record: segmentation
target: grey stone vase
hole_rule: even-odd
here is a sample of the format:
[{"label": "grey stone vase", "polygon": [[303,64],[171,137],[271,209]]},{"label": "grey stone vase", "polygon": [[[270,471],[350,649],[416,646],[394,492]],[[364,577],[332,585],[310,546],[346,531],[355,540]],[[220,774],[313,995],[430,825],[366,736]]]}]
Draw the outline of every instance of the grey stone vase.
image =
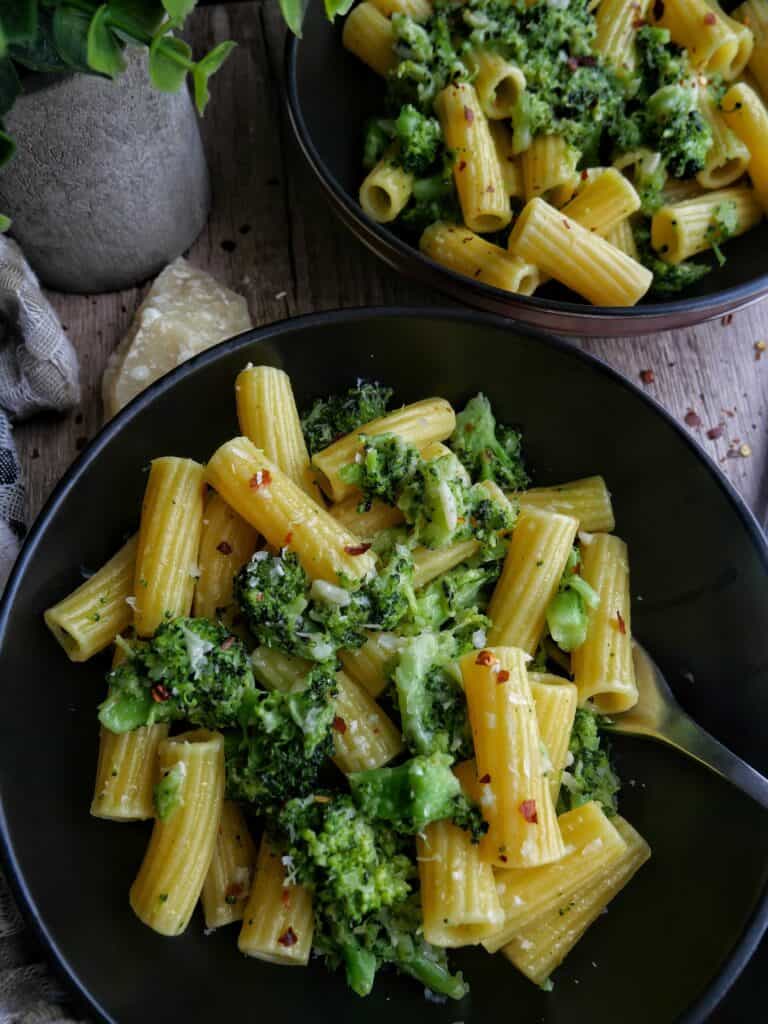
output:
[{"label": "grey stone vase", "polygon": [[25,90],[4,122],[17,143],[16,157],[0,171],[0,211],[12,217],[12,234],[22,247],[27,258],[46,286],[63,291],[91,293],[121,289],[147,279],[189,247],[205,224],[210,206],[210,183],[195,110],[186,87],[176,94],[159,93],[151,86],[146,68],[146,54],[136,49],[129,55],[127,71],[116,81],[80,74],[65,77],[33,76],[25,81]]}]

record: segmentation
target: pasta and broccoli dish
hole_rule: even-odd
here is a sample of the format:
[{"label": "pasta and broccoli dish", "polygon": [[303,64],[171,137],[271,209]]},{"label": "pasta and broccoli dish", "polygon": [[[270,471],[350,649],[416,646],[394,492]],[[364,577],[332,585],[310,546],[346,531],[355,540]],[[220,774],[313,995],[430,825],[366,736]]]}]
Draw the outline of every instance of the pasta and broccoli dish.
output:
[{"label": "pasta and broccoli dish", "polygon": [[[449,269],[505,291],[529,296],[551,279],[598,306],[631,307],[649,293],[667,297],[691,286],[725,258],[722,244],[758,225],[768,207],[768,0],[746,0],[729,14],[713,0],[367,0],[353,8],[344,23],[343,45],[383,78],[382,113],[366,125],[362,162],[368,173],[358,195],[364,211],[380,224],[392,224],[419,245],[426,256]],[[712,260],[694,259],[711,252]]]},{"label": "pasta and broccoli dish", "polygon": [[343,394],[319,399],[300,417],[288,375],[270,366],[247,366],[236,379],[236,400],[241,435],[219,446],[205,466],[183,457],[157,457],[149,468],[137,531],[102,568],[44,614],[46,623],[71,660],[80,663],[110,649],[91,815],[116,822],[153,821],[148,847],[130,890],[130,906],[141,921],[164,936],[184,933],[200,901],[207,930],[237,923],[239,952],[279,965],[306,966],[313,950],[362,997],[371,992],[377,972],[388,967],[415,978],[431,998],[462,999],[469,984],[448,962],[448,949],[478,945],[502,955],[535,984],[549,991],[553,971],[650,855],[647,843],[617,811],[618,779],[604,735],[605,718],[636,704],[627,547],[615,534],[612,499],[601,476],[532,488],[522,456],[520,433],[497,422],[488,399],[479,393],[457,414],[445,398],[430,398],[392,409],[390,388],[363,380]]}]

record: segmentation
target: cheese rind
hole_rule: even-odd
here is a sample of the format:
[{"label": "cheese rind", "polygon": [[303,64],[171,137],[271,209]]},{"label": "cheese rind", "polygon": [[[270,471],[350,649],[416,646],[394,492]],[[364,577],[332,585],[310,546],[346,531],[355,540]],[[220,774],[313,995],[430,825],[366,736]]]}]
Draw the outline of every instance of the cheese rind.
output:
[{"label": "cheese rind", "polygon": [[245,298],[223,285],[210,275],[179,258],[167,266],[156,279],[138,310],[128,333],[110,358],[103,377],[102,388],[105,418],[109,419],[154,381],[198,353],[253,326]]}]

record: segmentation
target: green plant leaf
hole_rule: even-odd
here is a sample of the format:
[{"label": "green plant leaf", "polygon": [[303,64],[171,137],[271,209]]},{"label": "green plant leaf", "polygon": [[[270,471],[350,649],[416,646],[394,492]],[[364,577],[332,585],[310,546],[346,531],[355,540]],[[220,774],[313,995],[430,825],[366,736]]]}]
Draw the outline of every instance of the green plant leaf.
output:
[{"label": "green plant leaf", "polygon": [[197,0],[162,0],[162,5],[176,27],[180,27],[184,22],[188,14],[195,8]]},{"label": "green plant leaf", "polygon": [[17,97],[22,90],[18,75],[12,61],[8,57],[0,59],[0,117],[3,117],[12,108]]},{"label": "green plant leaf", "polygon": [[7,52],[8,44],[7,40],[2,27],[2,25],[0,22],[0,57],[5,57]]},{"label": "green plant leaf", "polygon": [[176,92],[182,87],[191,64],[192,51],[188,44],[182,40],[170,35],[156,37],[151,44],[149,54],[149,72],[152,83],[160,92]]},{"label": "green plant leaf", "polygon": [[110,15],[109,4],[103,4],[94,14],[89,27],[87,42],[87,56],[88,64],[92,70],[112,78],[116,78],[124,71],[126,66],[121,46],[111,29],[109,21]]},{"label": "green plant leaf", "polygon": [[196,64],[192,72],[196,107],[201,116],[204,112],[210,97],[208,82],[211,76],[217,72],[237,44],[231,41],[226,41],[219,44]]},{"label": "green plant leaf", "polygon": [[279,0],[280,4],[280,8],[284,19],[289,28],[296,36],[301,37],[302,33],[302,26],[307,6],[308,6],[308,0]]},{"label": "green plant leaf", "polygon": [[46,72],[66,72],[72,69],[60,56],[53,36],[52,13],[41,9],[37,27],[37,34],[31,41],[15,43],[9,41],[8,54],[15,62],[33,71]]},{"label": "green plant leaf", "polygon": [[0,0],[0,22],[5,37],[8,42],[28,43],[34,39],[37,33],[38,23],[38,5],[37,0]]},{"label": "green plant leaf", "polygon": [[0,233],[4,233],[8,231],[12,224],[11,219],[6,215],[0,213]]},{"label": "green plant leaf", "polygon": [[53,38],[60,57],[73,69],[81,71],[89,71],[88,56],[88,38],[91,19],[88,14],[67,6],[59,6],[54,10],[52,26]]},{"label": "green plant leaf", "polygon": [[154,34],[163,22],[166,12],[159,0],[109,0],[110,11],[121,20],[126,19],[147,33]]},{"label": "green plant leaf", "polygon": [[327,17],[332,23],[337,16],[342,16],[346,15],[354,4],[354,0],[325,0],[325,9]]},{"label": "green plant leaf", "polygon": [[0,126],[0,167],[6,164],[13,156],[16,149],[16,145],[14,139]]}]

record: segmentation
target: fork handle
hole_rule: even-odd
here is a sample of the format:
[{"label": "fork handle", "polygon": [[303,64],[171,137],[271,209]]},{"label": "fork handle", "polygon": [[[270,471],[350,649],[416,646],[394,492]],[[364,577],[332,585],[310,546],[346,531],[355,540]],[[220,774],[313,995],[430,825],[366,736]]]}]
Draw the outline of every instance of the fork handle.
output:
[{"label": "fork handle", "polygon": [[763,807],[768,809],[768,780],[727,748],[702,728],[692,719],[683,713],[666,723],[661,734],[667,743],[704,765],[750,796]]}]

